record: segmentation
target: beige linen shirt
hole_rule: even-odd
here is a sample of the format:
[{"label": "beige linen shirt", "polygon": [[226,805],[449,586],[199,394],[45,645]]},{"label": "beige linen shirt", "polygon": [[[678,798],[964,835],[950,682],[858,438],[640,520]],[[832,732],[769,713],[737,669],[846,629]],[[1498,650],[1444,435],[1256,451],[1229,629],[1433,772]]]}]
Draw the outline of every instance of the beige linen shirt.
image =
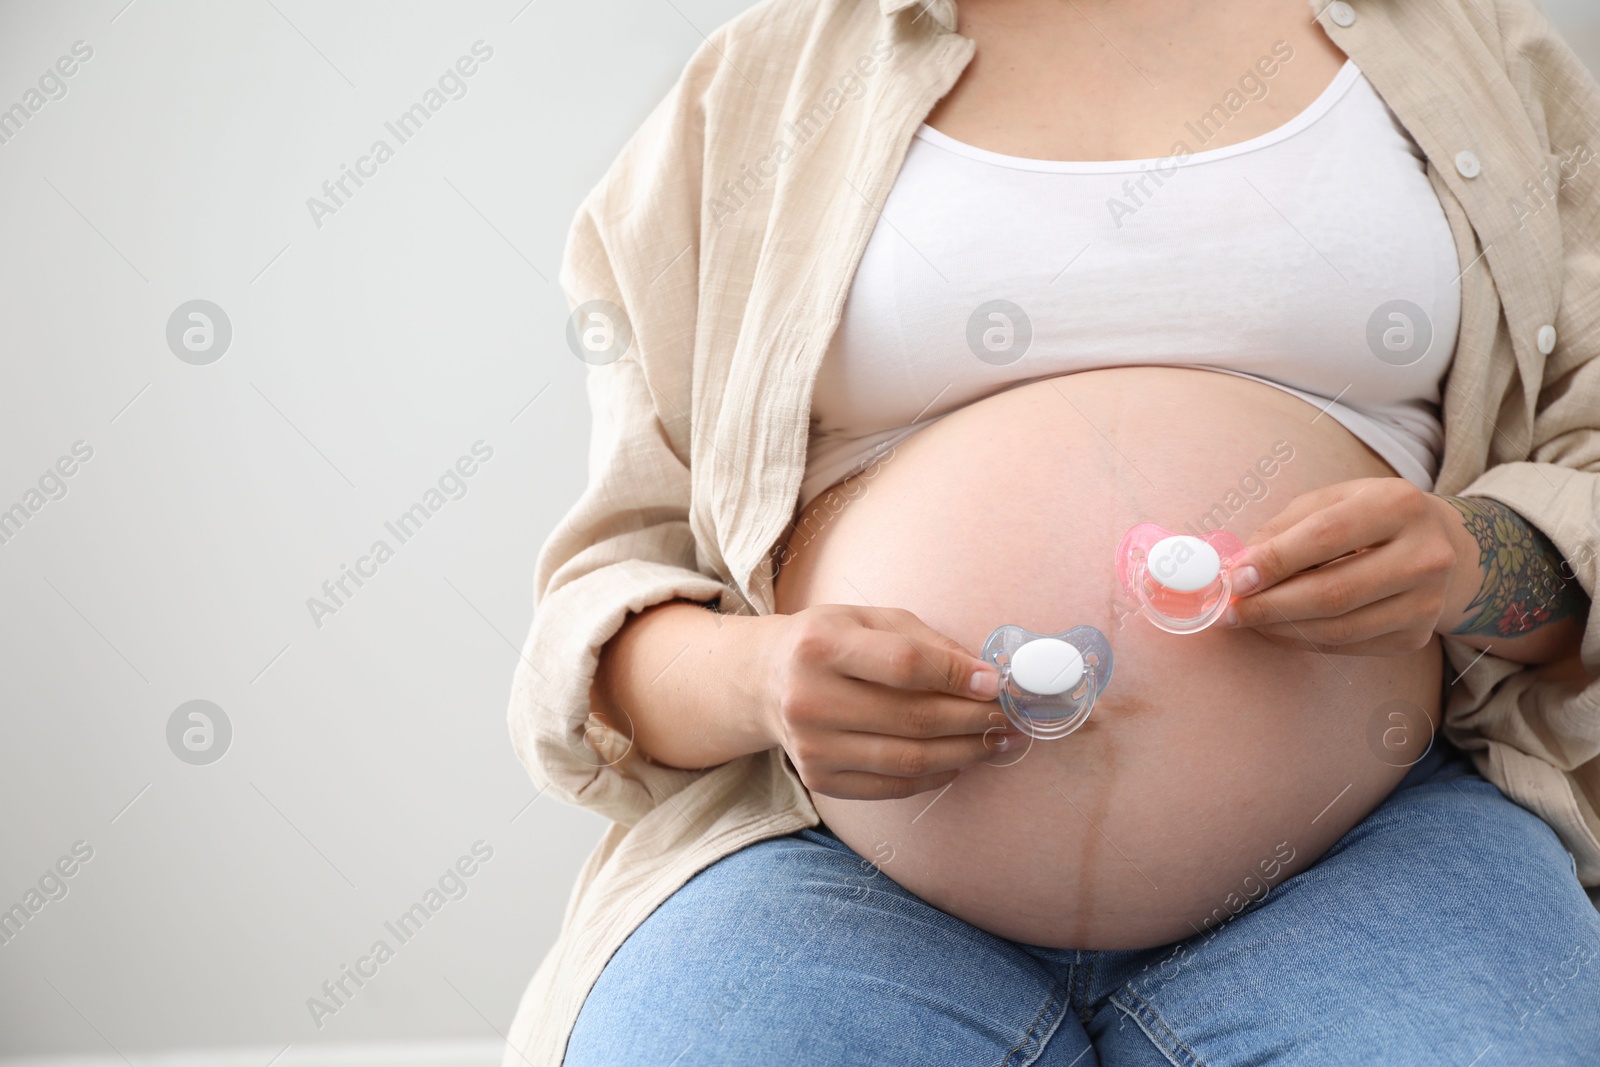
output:
[{"label": "beige linen shirt", "polygon": [[[792,517],[806,459],[812,384],[863,251],[914,131],[971,60],[975,42],[956,33],[954,0],[766,0],[712,34],[580,208],[570,231],[560,280],[572,306],[602,299],[622,309],[632,336],[624,356],[587,372],[593,418],[588,487],[545,544],[536,567],[537,610],[514,680],[508,716],[515,749],[540,787],[613,821],[578,876],[559,936],[528,987],[511,1030],[505,1065],[558,1065],[586,994],[625,937],[694,873],[738,848],[819,822],[806,789],[778,749],[699,772],[647,764],[620,735],[590,728],[588,696],[599,650],[631,613],[677,597],[712,603],[723,612],[772,612],[772,551]],[[1436,492],[1495,497],[1548,534],[1591,596],[1600,580],[1600,190],[1600,89],[1530,0],[1356,0],[1321,13],[1322,26],[1363,71],[1428,156],[1428,173],[1458,242],[1463,317],[1443,399],[1445,443]],[[1525,667],[1446,639],[1451,678],[1445,731],[1498,787],[1549,822],[1572,853],[1585,886],[1600,883],[1600,611],[1591,613],[1577,664]]]}]

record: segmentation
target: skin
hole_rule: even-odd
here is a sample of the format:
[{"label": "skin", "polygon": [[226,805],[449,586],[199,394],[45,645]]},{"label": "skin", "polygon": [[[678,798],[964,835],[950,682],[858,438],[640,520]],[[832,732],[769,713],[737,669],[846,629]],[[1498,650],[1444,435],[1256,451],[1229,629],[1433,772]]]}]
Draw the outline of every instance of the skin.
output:
[{"label": "skin", "polygon": [[[1477,594],[1464,613],[1467,617],[1448,632],[1464,638],[1497,638],[1505,641],[1542,631],[1559,649],[1574,650],[1582,630],[1578,624],[1587,618],[1591,601],[1573,577],[1561,575],[1560,554],[1551,541],[1510,508],[1492,499],[1444,498],[1458,511],[1479,549],[1484,576]],[[1562,642],[1556,636],[1561,625],[1573,636]]]},{"label": "skin", "polygon": [[[1277,877],[1302,869],[1382,800],[1426,747],[1437,720],[1442,667],[1437,640],[1395,656],[1335,656],[1283,647],[1248,628],[1218,628],[1180,637],[1157,629],[1133,608],[1112,567],[1118,540],[1137,521],[1158,520],[1171,528],[1206,513],[1279,445],[1280,463],[1228,508],[1227,528],[1245,538],[1290,500],[1356,477],[1393,481],[1389,468],[1349,431],[1297,397],[1240,376],[1174,367],[1119,367],[1061,375],[1002,391],[953,412],[895,447],[870,480],[785,563],[777,578],[777,611],[793,613],[839,601],[898,606],[972,650],[1002,621],[1047,634],[1072,625],[1093,625],[1109,638],[1115,661],[1114,679],[1083,726],[1060,741],[1031,741],[965,769],[949,788],[903,800],[851,800],[812,791],[812,800],[827,825],[862,856],[877,856],[883,874],[943,910],[992,933],[1027,943],[1076,948],[1146,948],[1192,935],[1266,856],[1293,854]],[[835,752],[800,734],[790,750],[803,779]],[[834,701],[802,702],[798,716],[845,714]],[[952,507],[949,493],[930,487],[982,494],[980,506]]]},{"label": "skin", "polygon": [[1415,648],[1440,633],[1520,663],[1544,663],[1575,656],[1591,603],[1578,584],[1562,574],[1562,557],[1546,537],[1508,506],[1486,498],[1443,497],[1425,493],[1401,479],[1369,479],[1343,483],[1294,499],[1280,516],[1258,531],[1239,564],[1241,598],[1224,624],[1247,626],[1280,645],[1351,655],[1386,655]]},{"label": "skin", "polygon": [[1200,116],[1281,40],[1294,49],[1294,57],[1272,76],[1269,93],[1240,111],[1205,148],[1218,148],[1257,137],[1285,124],[1313,101],[1332,80],[1346,57],[1312,20],[1303,0],[1218,0],[1180,5],[1172,0],[960,0],[957,31],[977,41],[976,53],[954,88],[929,114],[928,124],[960,141],[996,152],[1028,158],[1089,161],[1161,158],[1179,139],[1197,147],[1185,124]]},{"label": "skin", "polygon": [[[1289,43],[1296,58],[1279,66],[1267,95],[1241,111],[1206,148],[1216,148],[1262,135],[1289,121],[1321,93],[1346,58],[1296,0],[1225,0],[1184,6],[1157,0],[965,0],[959,6],[959,32],[978,40],[976,55],[953,90],[930,114],[928,124],[961,141],[1004,154],[1062,160],[1144,159],[1166,155],[1176,140],[1194,141],[1184,126],[1279,40]],[[1589,601],[1575,582],[1561,577],[1561,557],[1549,541],[1512,510],[1499,502],[1440,498],[1393,479],[1392,484],[1333,487],[1292,502],[1277,522],[1264,528],[1242,565],[1257,569],[1256,594],[1237,605],[1236,622],[1290,647],[1375,655],[1411,652],[1439,632],[1517,662],[1544,663],[1576,654]],[[1361,553],[1313,573],[1306,573],[1348,553]]]},{"label": "skin", "polygon": [[[701,768],[781,745],[814,795],[865,800],[900,798],[949,785],[962,770],[1021,740],[996,726],[993,670],[961,644],[901,608],[819,604],[765,617],[718,614],[696,604],[670,603],[635,614],[603,649],[593,689],[593,710],[602,723],[630,734],[644,757],[672,767]],[[1344,59],[1299,0],[1224,0],[1181,7],[1165,0],[962,0],[959,30],[979,43],[974,61],[927,121],[942,132],[984,149],[1033,158],[1090,160],[1158,157],[1167,153],[1185,125],[1281,39],[1295,47],[1296,59],[1282,67],[1267,97],[1241,112],[1208,149],[1259,136],[1303,110],[1327,85]],[[1238,601],[1236,628],[1253,630],[1265,642],[1355,657],[1404,655],[1446,633],[1515,661],[1548,662],[1572,655],[1589,604],[1569,583],[1552,586],[1542,575],[1561,572],[1552,548],[1515,513],[1493,502],[1452,500],[1424,494],[1396,477],[1370,477],[1319,487],[1296,497],[1252,535],[1245,561],[1260,577],[1256,590]]]}]

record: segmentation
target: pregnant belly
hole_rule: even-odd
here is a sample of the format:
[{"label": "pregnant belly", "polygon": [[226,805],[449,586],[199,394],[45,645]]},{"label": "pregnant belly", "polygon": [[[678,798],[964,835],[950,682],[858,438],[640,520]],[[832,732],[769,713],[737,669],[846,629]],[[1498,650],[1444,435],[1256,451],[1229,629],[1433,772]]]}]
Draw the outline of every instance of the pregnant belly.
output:
[{"label": "pregnant belly", "polygon": [[874,467],[803,508],[777,580],[777,609],[788,614],[818,603],[903,607],[976,653],[994,627],[1010,622],[1046,634],[1089,623],[1109,636],[1115,655],[1114,680],[1085,726],[1063,739],[1032,742],[967,769],[949,788],[894,802],[812,797],[826,824],[887,876],[939,908],[993,933],[1032,944],[1089,949],[1149,947],[1211,928],[1310,863],[1379,803],[1426,748],[1439,711],[1442,661],[1438,643],[1398,658],[1336,657],[1282,648],[1251,632],[1214,628],[1182,637],[1161,631],[1133,611],[1113,571],[1114,550],[1123,532],[1139,521],[1210,529],[1221,523],[1243,540],[1299,493],[1346,479],[1394,475],[1386,464],[1334,420],[1287,393],[1248,379],[1208,371],[1143,367],[1086,372],[1019,386],[958,410],[900,444]]}]

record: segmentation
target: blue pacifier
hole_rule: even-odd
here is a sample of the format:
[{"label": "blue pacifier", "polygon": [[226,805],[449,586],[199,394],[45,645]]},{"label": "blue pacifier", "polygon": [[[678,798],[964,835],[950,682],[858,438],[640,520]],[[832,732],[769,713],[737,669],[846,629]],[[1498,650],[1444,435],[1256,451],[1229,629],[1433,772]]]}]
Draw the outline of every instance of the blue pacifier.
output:
[{"label": "blue pacifier", "polygon": [[999,702],[1012,725],[1030,737],[1047,740],[1063,737],[1082,726],[1109,683],[1113,667],[1112,649],[1104,633],[1085,624],[1055,635],[1041,635],[1014,625],[1004,625],[993,631],[986,641],[980,656],[997,667],[1000,673]]}]

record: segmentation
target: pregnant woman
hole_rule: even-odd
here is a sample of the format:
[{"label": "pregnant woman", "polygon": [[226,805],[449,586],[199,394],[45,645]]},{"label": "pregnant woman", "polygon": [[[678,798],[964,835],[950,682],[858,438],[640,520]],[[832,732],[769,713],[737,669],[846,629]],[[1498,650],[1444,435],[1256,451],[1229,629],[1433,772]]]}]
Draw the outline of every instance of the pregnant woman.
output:
[{"label": "pregnant woman", "polygon": [[[1600,886],[1600,625],[1592,617],[1600,495],[1600,91],[1528,0],[1211,0],[768,0],[715,34],[578,212],[562,276],[595,410],[589,486],[540,555],[538,612],[512,692],[512,736],[537,781],[613,823],[579,877],[560,938],[523,998],[506,1064],[1592,1064],[1600,1061],[1600,920],[1583,887]],[[1017,732],[995,701],[1001,677],[977,652],[1006,623],[1044,635],[1087,624],[1107,635],[1116,672],[1082,728],[1052,741]],[[1117,579],[1118,541],[1138,523],[1239,537],[1232,608],[1214,627],[1184,635],[1153,626]]]}]

